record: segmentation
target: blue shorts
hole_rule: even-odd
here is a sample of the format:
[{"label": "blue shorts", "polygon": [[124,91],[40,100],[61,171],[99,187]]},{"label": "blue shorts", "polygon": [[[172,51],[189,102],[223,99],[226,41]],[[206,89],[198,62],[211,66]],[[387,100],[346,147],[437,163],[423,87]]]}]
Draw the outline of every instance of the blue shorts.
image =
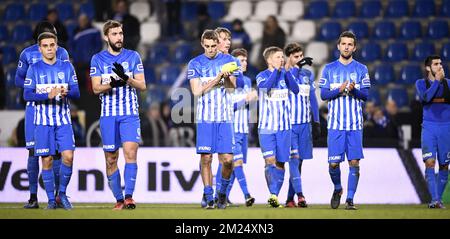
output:
[{"label": "blue shorts", "polygon": [[327,145],[328,143],[328,163],[339,163],[344,161],[346,153],[347,160],[363,159],[364,157],[362,147],[363,149],[362,138],[362,130],[352,130],[348,131],[342,130],[333,130],[329,129],[328,132]]},{"label": "blue shorts", "polygon": [[244,133],[235,133],[234,138],[235,136],[235,146],[233,152],[234,156],[233,157],[233,161],[242,160],[243,160],[243,163],[246,163],[247,161],[248,140],[248,134]]},{"label": "blue shorts", "polygon": [[422,128],[421,142],[422,144],[422,156],[424,161],[430,158],[438,159],[439,165],[444,165],[450,163],[450,123],[439,123],[427,121],[423,121]]},{"label": "blue shorts", "polygon": [[35,130],[35,156],[42,156],[55,155],[56,151],[62,152],[66,150],[75,150],[75,142],[73,130],[71,124],[66,124],[64,125],[58,126],[36,125]]},{"label": "blue shorts", "polygon": [[34,148],[35,144],[34,136],[35,130],[34,120],[35,106],[31,104],[27,104],[25,111],[25,128],[24,126],[25,132],[25,137],[26,147],[27,149],[31,149]]},{"label": "blue shorts", "polygon": [[292,125],[291,142],[291,157],[296,156],[298,156],[300,160],[303,160],[312,159],[313,157],[312,151],[313,147],[313,143],[311,131],[311,124],[309,123],[304,123],[302,124],[296,124]]},{"label": "blue shorts", "polygon": [[197,154],[210,154],[214,153],[225,154],[232,154],[235,142],[234,139],[233,123],[221,122],[203,122],[201,123],[197,123],[196,146],[196,150]]},{"label": "blue shorts", "polygon": [[141,139],[140,118],[136,115],[129,115],[125,116],[108,116],[100,117],[100,127],[102,139],[103,146],[103,150],[107,152],[113,152],[117,151],[124,142],[133,142],[140,143]]},{"label": "blue shorts", "polygon": [[291,135],[291,130],[275,131],[259,130],[259,140],[262,153],[264,158],[275,157],[277,162],[288,162],[290,158],[289,155],[290,155]]}]

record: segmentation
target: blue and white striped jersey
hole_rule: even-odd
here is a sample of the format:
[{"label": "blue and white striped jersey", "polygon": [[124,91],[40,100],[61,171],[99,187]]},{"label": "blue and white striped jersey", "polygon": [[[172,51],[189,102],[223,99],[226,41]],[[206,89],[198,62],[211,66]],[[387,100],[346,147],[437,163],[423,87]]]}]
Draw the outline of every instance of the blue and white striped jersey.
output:
[{"label": "blue and white striped jersey", "polygon": [[[42,60],[42,55],[39,49],[39,44],[34,44],[24,49],[21,53],[19,59],[15,77],[16,86],[23,88],[25,78],[26,78],[27,71],[30,66],[35,63]],[[67,50],[59,46],[56,52],[56,58],[65,61],[69,61],[69,56]],[[32,104],[34,105],[34,102],[27,102],[27,105]]]},{"label": "blue and white striped jersey", "polygon": [[[222,83],[209,91],[198,97],[196,113],[196,120],[199,122],[232,122],[233,110],[231,95],[224,86],[222,78]],[[220,73],[222,65],[235,61],[234,57],[219,52],[214,58],[210,59],[206,55],[202,54],[194,58],[189,62],[188,67],[187,76],[188,80],[196,79],[200,79],[202,85],[206,84],[210,81],[214,80],[216,76]],[[240,72],[236,71],[235,75]]]},{"label": "blue and white striped jersey", "polygon": [[291,130],[291,123],[290,119],[291,105],[289,99],[289,90],[285,78],[285,74],[292,74],[289,72],[281,71],[271,89],[263,88],[259,85],[269,79],[269,78],[272,73],[273,72],[268,69],[259,73],[256,77],[257,81],[259,100],[259,119],[258,128],[260,129],[276,131],[287,130]]},{"label": "blue and white striped jersey", "polygon": [[246,76],[243,76],[244,86],[243,88],[236,88],[236,89],[233,94],[232,97],[233,104],[237,104],[241,107],[238,107],[234,112],[234,132],[237,133],[248,133],[249,116],[249,112],[248,108],[245,103],[241,104],[238,104],[238,102],[245,102],[247,94],[251,91],[252,86],[251,79]]},{"label": "blue and white striped jersey", "polygon": [[289,96],[291,104],[291,124],[300,124],[307,123],[311,122],[311,109],[310,94],[314,94],[315,90],[314,79],[314,74],[310,71],[306,69],[294,67],[291,69],[291,73],[296,77],[297,83],[299,87],[299,93],[295,94],[291,91]]},{"label": "blue and white striped jersey", "polygon": [[[62,86],[69,90],[71,86],[78,84],[74,68],[70,62],[66,61],[57,60],[55,64],[50,65],[42,61],[37,62],[29,67],[24,84],[24,88],[32,89],[35,90],[36,94],[42,94],[49,93],[52,88]],[[57,126],[71,124],[70,105],[68,98],[67,97],[58,101],[55,99],[35,102],[34,125],[40,125]]]},{"label": "blue and white striped jersey", "polygon": [[[128,76],[133,77],[138,74],[144,74],[144,68],[139,53],[135,51],[126,49],[124,49],[116,56],[112,55],[106,49],[94,55],[91,60],[90,77],[101,76],[101,84],[110,84],[110,76],[113,76],[116,80],[118,77],[112,70],[114,62],[120,63]],[[100,94],[100,98],[102,102],[101,109],[101,117],[106,116],[138,115],[138,97],[135,88],[125,85],[125,86],[114,88],[107,92]]]},{"label": "blue and white striped jersey", "polygon": [[[363,124],[362,104],[362,100],[358,99],[351,95],[340,95],[340,96],[327,102],[329,111],[328,116],[328,129],[339,130],[362,130]],[[334,61],[334,62],[327,64],[323,70],[319,84],[320,88],[326,88],[332,90],[339,88],[347,79],[350,83],[355,81],[355,88],[357,89],[370,88],[370,80],[367,67],[355,60],[346,65],[342,64],[339,60]]]}]

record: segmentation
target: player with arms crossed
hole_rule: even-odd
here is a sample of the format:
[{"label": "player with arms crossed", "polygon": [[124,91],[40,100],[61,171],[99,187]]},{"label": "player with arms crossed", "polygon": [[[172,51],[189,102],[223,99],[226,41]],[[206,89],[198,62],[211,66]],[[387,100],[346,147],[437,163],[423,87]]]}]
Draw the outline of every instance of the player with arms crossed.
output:
[{"label": "player with arms crossed", "polygon": [[[113,20],[108,20],[103,27],[104,40],[106,41],[108,48],[94,55],[91,60],[91,65],[90,74],[94,93],[100,95],[101,102],[101,107],[100,126],[103,146],[106,162],[106,171],[110,187],[116,200],[113,210],[132,209],[136,208],[136,203],[132,197],[134,192],[137,174],[137,154],[139,143],[141,139],[140,132],[140,122],[138,108],[138,96],[136,90],[145,90],[146,88],[144,77],[144,71],[140,55],[135,51],[123,48],[123,43],[124,37],[121,23]],[[125,199],[121,187],[121,177],[117,162],[119,155],[119,149],[121,145],[123,147],[124,157],[126,162],[124,171],[125,191]]]},{"label": "player with arms crossed", "polygon": [[290,117],[291,105],[289,99],[289,90],[295,94],[299,94],[299,88],[294,75],[290,71],[286,71],[284,67],[284,54],[281,48],[272,46],[265,49],[263,55],[269,68],[257,74],[257,83],[259,99],[259,120],[258,127],[259,139],[263,156],[265,160],[265,175],[267,184],[271,195],[268,200],[269,205],[275,208],[282,207],[278,201],[278,195],[284,181],[284,175],[285,173],[284,164],[289,161],[290,148],[291,144],[291,115]]},{"label": "player with arms crossed", "polygon": [[231,73],[239,69],[232,56],[224,54],[218,51],[218,36],[216,32],[212,30],[205,30],[202,35],[201,40],[201,44],[204,49],[204,53],[192,59],[188,65],[188,73],[187,77],[190,81],[190,84],[193,95],[197,98],[197,111],[196,115],[197,135],[196,149],[197,153],[201,155],[201,174],[204,187],[204,196],[206,199],[206,209],[214,209],[214,201],[212,183],[212,172],[211,165],[213,153],[218,153],[219,159],[222,165],[222,175],[220,191],[218,195],[218,200],[217,207],[220,209],[226,209],[226,190],[228,186],[233,168],[232,168],[234,139],[231,96],[229,91],[235,88],[236,84],[236,77]]},{"label": "player with arms crossed", "polygon": [[[425,172],[425,176],[432,199],[431,203],[427,206],[430,208],[445,208],[442,202],[442,195],[445,189],[448,179],[448,166],[450,162],[450,92],[449,88],[450,80],[445,78],[445,74],[443,69],[441,57],[436,55],[431,55],[426,58],[424,64],[427,75],[424,79],[416,80],[416,89],[423,106],[422,140],[421,138],[423,160],[426,167]],[[439,165],[439,170],[437,180],[435,176],[435,170],[436,158]]]},{"label": "player with arms crossed", "polygon": [[359,178],[359,160],[364,158],[363,151],[363,126],[362,103],[367,99],[370,86],[370,81],[367,67],[353,59],[352,56],[356,49],[356,37],[351,31],[344,31],[340,36],[337,43],[337,47],[340,53],[339,59],[331,63],[327,64],[323,70],[319,83],[321,90],[321,98],[328,101],[328,136],[327,140],[328,148],[328,153],[329,173],[334,186],[334,191],[330,202],[331,208],[336,209],[339,207],[342,193],[340,163],[345,160],[345,154],[349,163],[348,188],[346,203],[346,210],[356,210],[353,200],[356,191]]},{"label": "player with arms crossed", "polygon": [[[27,167],[29,185],[30,197],[27,204],[24,205],[24,208],[29,209],[39,208],[37,195],[39,172],[39,157],[35,156],[34,148],[35,144],[34,135],[34,131],[35,127],[34,123],[34,117],[35,103],[27,100],[25,112],[25,133],[26,147],[29,152]],[[41,33],[46,32],[57,34],[55,27],[50,22],[42,21],[37,24],[33,34],[33,38],[36,42],[36,43],[26,48],[21,52],[15,76],[15,84],[17,87],[24,88],[24,83],[27,71],[31,65],[41,60],[42,60],[42,55],[39,49],[39,45],[37,44],[37,38]],[[59,207],[62,207],[58,196],[61,155],[57,150],[54,156],[53,154],[53,170],[55,181],[55,187],[56,191],[55,194],[57,203]],[[56,58],[65,61],[69,61],[69,56],[65,48],[58,46],[56,52]]]},{"label": "player with arms crossed", "polygon": [[38,36],[39,51],[42,53],[42,61],[37,62],[29,67],[24,84],[24,100],[35,102],[35,114],[34,118],[35,130],[35,155],[42,158],[42,176],[45,188],[48,198],[48,204],[47,209],[56,209],[57,206],[55,198],[55,180],[52,168],[53,155],[55,155],[56,149],[60,150],[62,157],[60,172],[59,196],[64,209],[69,210],[73,207],[67,197],[66,190],[72,174],[73,161],[75,145],[73,130],[71,125],[70,106],[68,99],[75,99],[80,97],[77,79],[74,69],[71,63],[67,61],[62,61],[56,58],[57,44],[57,37],[53,33],[45,32]]}]

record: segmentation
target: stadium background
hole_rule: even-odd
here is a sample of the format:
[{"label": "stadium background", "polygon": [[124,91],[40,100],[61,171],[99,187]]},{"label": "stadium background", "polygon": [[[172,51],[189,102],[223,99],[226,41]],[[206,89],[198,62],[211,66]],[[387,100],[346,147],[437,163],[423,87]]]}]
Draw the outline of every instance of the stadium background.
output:
[{"label": "stadium background", "polygon": [[[268,15],[276,15],[280,26],[286,34],[286,42],[299,41],[305,48],[305,55],[314,57],[314,64],[311,68],[315,74],[317,83],[323,65],[337,58],[336,39],[343,30],[351,30],[357,35],[359,42],[355,58],[368,66],[372,85],[369,98],[382,113],[382,127],[372,124],[365,124],[365,147],[375,149],[373,158],[362,163],[362,182],[357,197],[370,197],[371,191],[364,192],[364,188],[384,187],[390,183],[393,188],[403,189],[413,194],[394,194],[394,200],[373,198],[363,203],[425,203],[430,199],[423,176],[423,165],[420,159],[420,137],[421,107],[415,95],[414,82],[423,75],[423,59],[430,54],[440,54],[443,60],[446,74],[449,74],[450,43],[449,38],[450,0],[375,0],[353,1],[349,0],[329,1],[316,0],[290,1],[129,1],[129,12],[139,20],[139,42],[136,47],[143,59],[148,91],[140,93],[141,120],[143,141],[139,155],[145,162],[150,161],[161,167],[164,160],[171,160],[170,170],[179,169],[188,161],[190,165],[186,175],[197,172],[197,157],[192,149],[195,143],[195,126],[191,123],[174,123],[170,116],[172,107],[179,107],[180,99],[172,97],[175,88],[189,86],[184,73],[188,60],[201,52],[198,36],[205,27],[225,26],[231,29],[233,21],[238,18],[242,20],[244,29],[250,40],[250,64],[247,74],[252,80],[262,66],[258,64],[263,34],[264,22]],[[14,76],[19,55],[23,48],[33,43],[32,32],[36,23],[46,17],[48,10],[56,9],[61,23],[66,28],[67,40],[60,43],[67,48],[77,70],[82,96],[73,106],[78,148],[75,155],[75,166],[79,162],[88,165],[95,160],[91,168],[103,171],[103,157],[101,153],[97,120],[99,116],[100,101],[92,92],[88,78],[88,68],[79,53],[76,42],[84,35],[101,30],[102,24],[115,9],[115,1],[50,1],[46,0],[20,1],[3,0],[0,9],[0,47],[2,54],[1,94],[0,129],[0,160],[3,179],[0,189],[2,202],[20,202],[26,199],[26,175],[23,171],[26,167],[26,152],[23,148],[23,114],[24,104],[21,91],[14,86]],[[263,184],[262,158],[254,147],[246,170],[260,174],[258,184]],[[386,176],[371,171],[374,165],[389,167],[395,164],[392,180],[378,186],[376,178]],[[324,185],[310,181],[305,181],[305,187],[323,187],[324,198],[328,198],[331,186],[326,172],[315,177],[324,177]],[[78,16],[83,13],[92,21],[92,28],[77,30]],[[315,155],[325,155],[326,130],[322,130],[322,136],[314,145],[321,148],[315,151]],[[160,202],[157,198],[161,193],[136,199],[145,202]],[[317,165],[326,168],[325,156],[317,156],[311,164]],[[177,151],[190,152],[189,157],[175,160],[171,156]],[[258,147],[258,142],[254,124],[249,146]],[[201,181],[197,179],[193,186],[195,195],[191,198],[199,198]],[[184,113],[190,115],[193,102],[183,101]],[[239,186],[235,185],[231,198],[239,203]],[[93,198],[73,196],[73,202],[91,202]],[[74,179],[70,185],[76,192],[80,187]],[[321,107],[321,116],[326,114],[324,103],[319,100]],[[326,203],[319,196],[310,203]],[[446,203],[450,202],[449,189],[443,198]],[[107,196],[97,201],[110,201],[109,192],[104,192]],[[172,184],[177,178],[175,174],[168,174]],[[257,197],[258,203],[264,203],[265,197]],[[18,181],[21,187],[13,187],[14,180]],[[156,190],[164,191],[158,181]],[[91,45],[82,45],[88,53]],[[364,177],[370,178],[377,175],[373,180],[364,181]],[[187,197],[185,203],[195,202]],[[311,171],[306,163],[304,171]],[[233,39],[236,44],[243,39]],[[176,196],[181,192],[170,191]],[[322,127],[327,122],[322,118]],[[15,179],[13,173],[19,171]],[[20,147],[15,150],[7,147]],[[11,166],[7,172],[9,161]]]}]

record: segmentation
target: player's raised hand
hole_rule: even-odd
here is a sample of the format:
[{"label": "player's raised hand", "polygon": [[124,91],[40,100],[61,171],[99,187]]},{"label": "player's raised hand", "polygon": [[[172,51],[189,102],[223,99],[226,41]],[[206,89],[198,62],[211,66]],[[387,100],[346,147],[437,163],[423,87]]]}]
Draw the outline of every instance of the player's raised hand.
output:
[{"label": "player's raised hand", "polygon": [[349,84],[348,91],[352,91],[355,87],[355,82],[352,82]]},{"label": "player's raised hand", "polygon": [[66,87],[62,86],[60,88],[60,94],[62,99],[66,97],[68,93],[68,89]]},{"label": "player's raised hand", "polygon": [[340,94],[341,93],[345,91],[347,87],[348,83],[348,80],[347,80],[343,83],[342,83],[339,89]]},{"label": "player's raised hand", "polygon": [[58,87],[53,87],[48,94],[48,98],[50,99],[54,99],[59,93],[60,89],[56,88]]},{"label": "player's raised hand", "polygon": [[445,75],[444,69],[442,67],[435,75],[435,79],[439,81],[442,81],[440,80],[444,79]]},{"label": "player's raised hand", "polygon": [[126,82],[129,78],[130,77],[126,74],[125,73],[124,69],[122,65],[116,62],[113,63],[114,68],[112,68],[112,71],[119,77],[124,81]]},{"label": "player's raised hand", "polygon": [[301,68],[305,65],[307,65],[311,66],[313,62],[312,60],[314,59],[310,57],[304,57],[303,59],[298,62],[297,61],[297,65]]}]

